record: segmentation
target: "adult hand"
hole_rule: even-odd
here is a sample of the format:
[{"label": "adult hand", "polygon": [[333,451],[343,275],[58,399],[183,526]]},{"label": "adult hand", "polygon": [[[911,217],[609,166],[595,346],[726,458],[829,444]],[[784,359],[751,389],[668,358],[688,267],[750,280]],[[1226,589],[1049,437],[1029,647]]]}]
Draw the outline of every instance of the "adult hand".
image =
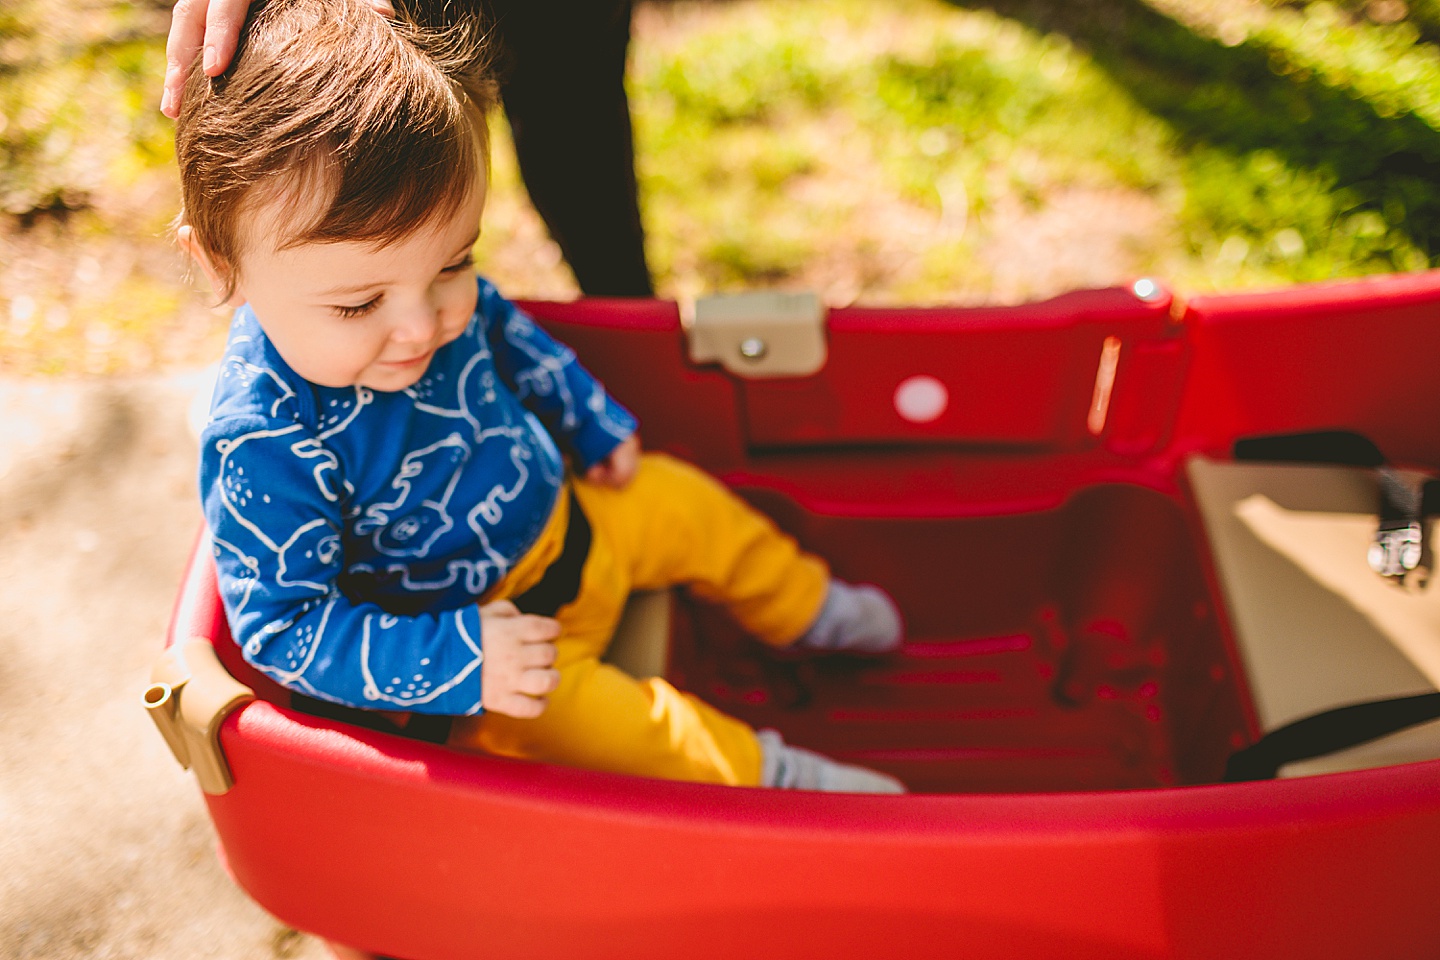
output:
[{"label": "adult hand", "polygon": [[618,489],[623,488],[629,484],[637,471],[640,454],[640,442],[637,435],[632,434],[613,449],[605,459],[591,466],[586,472],[585,477],[588,481]]},{"label": "adult hand", "polygon": [[[166,44],[167,64],[161,104],[162,113],[173,119],[178,116],[185,82],[190,66],[203,47],[203,70],[209,76],[216,76],[228,67],[233,56],[249,5],[252,0],[177,0],[172,12],[172,21]],[[388,0],[364,0],[369,6],[387,17],[394,16],[394,9]]]},{"label": "adult hand", "polygon": [[545,710],[547,695],[556,689],[560,678],[559,671],[553,668],[556,657],[555,641],[560,631],[559,623],[552,618],[523,614],[510,601],[497,601],[480,607],[482,648],[484,652],[482,690],[482,705],[486,710],[524,719],[535,719]]}]

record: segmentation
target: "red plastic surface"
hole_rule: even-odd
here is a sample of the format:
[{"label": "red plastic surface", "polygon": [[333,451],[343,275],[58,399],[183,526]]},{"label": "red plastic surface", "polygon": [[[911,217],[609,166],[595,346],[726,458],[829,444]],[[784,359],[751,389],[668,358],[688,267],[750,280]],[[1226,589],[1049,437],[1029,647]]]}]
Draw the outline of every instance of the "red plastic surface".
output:
[{"label": "red plastic surface", "polygon": [[1193,357],[1184,403],[1177,420],[1175,453],[1199,449],[1225,453],[1233,437],[1309,429],[1349,429],[1370,437],[1393,463],[1433,468],[1440,464],[1440,435],[1434,411],[1438,389],[1433,360],[1440,355],[1440,270],[1427,273],[1302,286],[1266,293],[1198,298],[1190,302],[1185,316]]},{"label": "red plastic surface", "polygon": [[1098,484],[1070,492],[1061,508],[996,516],[918,519],[816,515],[782,494],[741,489],[849,581],[883,584],[905,613],[907,642],[901,654],[880,662],[846,657],[780,657],[745,637],[716,611],[689,602],[675,639],[671,673],[677,683],[757,727],[776,727],[797,743],[896,774],[914,790],[934,792],[1021,791],[1135,788],[1218,781],[1233,744],[1248,740],[1247,719],[1185,514],[1173,498],[1132,484]]},{"label": "red plastic surface", "polygon": [[[1169,325],[1165,302],[1145,303],[1122,289],[1075,292],[1025,309],[839,309],[828,317],[829,351],[824,369],[812,377],[748,381],[740,385],[751,447],[792,449],[807,445],[960,443],[1031,451],[1068,449],[1093,443],[1085,424],[1105,336],[1116,336],[1124,343],[1165,337]],[[902,382],[917,376],[930,377],[944,385],[950,403],[932,420],[911,423],[898,413],[893,399]]]},{"label": "red plastic surface", "polygon": [[[724,477],[849,577],[882,583],[897,596],[911,629],[905,654],[889,661],[796,660],[762,654],[713,611],[684,605],[675,639],[674,678],[751,721],[779,726],[793,741],[853,756],[941,794],[883,797],[831,796],[666,783],[467,755],[291,713],[280,692],[240,663],[220,615],[208,558],[193,564],[171,634],[213,636],[228,667],[265,697],[226,721],[221,737],[237,786],[207,801],[235,878],[286,923],[359,948],[413,960],[528,957],[1418,957],[1439,955],[1440,761],[1293,781],[1210,786],[1228,753],[1256,733],[1198,520],[1177,473],[1186,452],[1220,453],[1242,433],[1341,427],[1365,430],[1398,460],[1440,466],[1440,432],[1411,405],[1435,386],[1384,380],[1388,359],[1440,354],[1440,276],[1423,276],[1192,302],[1177,325],[1167,300],[1142,304],[1123,291],[1097,291],[1032,306],[990,311],[839,311],[830,322],[831,365],[815,379],[756,385],[686,363],[676,308],[648,301],[529,305],[640,416],[647,445],[678,451]],[[897,377],[943,374],[953,397],[976,399],[926,427],[902,421],[889,405]],[[1088,411],[1102,342],[1122,343],[1105,426],[1092,431]]]},{"label": "red plastic surface", "polygon": [[657,782],[453,754],[377,734],[342,732],[258,702],[225,724],[224,741],[238,785],[208,804],[237,880],[284,922],[379,953],[432,960],[490,957],[714,958],[739,956],[956,958],[1415,957],[1435,954],[1435,861],[1440,852],[1435,763],[1299,781],[1148,791],[1053,795],[864,797],[793,794]]}]

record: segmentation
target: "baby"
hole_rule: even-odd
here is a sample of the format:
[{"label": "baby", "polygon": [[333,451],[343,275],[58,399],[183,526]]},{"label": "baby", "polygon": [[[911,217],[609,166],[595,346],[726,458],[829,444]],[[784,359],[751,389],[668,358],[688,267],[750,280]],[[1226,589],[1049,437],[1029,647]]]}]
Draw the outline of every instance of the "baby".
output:
[{"label": "baby", "polygon": [[775,731],[758,731],[657,678],[638,680],[601,661],[629,592],[679,585],[726,608],[746,630],[772,646],[882,653],[899,647],[902,624],[891,600],[876,587],[847,585],[717,481],[672,457],[640,453],[636,420],[552,338],[472,271],[472,257],[487,189],[486,115],[494,96],[465,34],[438,36],[380,16],[358,0],[268,0],[252,7],[232,68],[212,80],[193,70],[176,132],[184,202],[177,239],[224,301],[237,307],[201,447],[201,489],[229,623],[247,661],[292,691],[312,699],[401,715],[454,718],[445,737],[452,746],[602,770],[714,783],[858,792],[901,792],[895,779],[786,744]]}]

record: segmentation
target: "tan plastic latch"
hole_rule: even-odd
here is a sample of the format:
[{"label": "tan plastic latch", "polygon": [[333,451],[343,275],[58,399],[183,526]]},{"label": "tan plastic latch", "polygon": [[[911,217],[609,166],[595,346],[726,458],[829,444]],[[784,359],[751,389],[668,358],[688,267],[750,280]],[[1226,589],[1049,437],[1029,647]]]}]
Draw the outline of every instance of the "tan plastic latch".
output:
[{"label": "tan plastic latch", "polygon": [[686,322],[690,359],[697,363],[719,362],[731,373],[748,378],[805,377],[820,370],[826,362],[825,310],[814,293],[753,292],[700,298],[695,301],[693,313]]},{"label": "tan plastic latch", "polygon": [[144,691],[143,704],[183,768],[194,770],[202,790],[211,795],[225,794],[233,785],[233,779],[219,743],[219,728],[224,719],[237,708],[255,697],[253,692],[230,676],[221,664],[209,640],[197,637],[167,649],[152,668],[152,684]]}]

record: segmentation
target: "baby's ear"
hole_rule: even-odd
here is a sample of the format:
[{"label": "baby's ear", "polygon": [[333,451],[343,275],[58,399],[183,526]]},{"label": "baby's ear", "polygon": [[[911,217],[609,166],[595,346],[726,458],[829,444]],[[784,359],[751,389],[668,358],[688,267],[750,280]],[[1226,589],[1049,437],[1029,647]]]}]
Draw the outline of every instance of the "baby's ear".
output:
[{"label": "baby's ear", "polygon": [[179,246],[202,271],[209,282],[218,300],[229,306],[237,307],[245,303],[245,298],[241,293],[229,265],[211,256],[199,239],[190,225],[181,225],[176,232],[176,239]]}]

